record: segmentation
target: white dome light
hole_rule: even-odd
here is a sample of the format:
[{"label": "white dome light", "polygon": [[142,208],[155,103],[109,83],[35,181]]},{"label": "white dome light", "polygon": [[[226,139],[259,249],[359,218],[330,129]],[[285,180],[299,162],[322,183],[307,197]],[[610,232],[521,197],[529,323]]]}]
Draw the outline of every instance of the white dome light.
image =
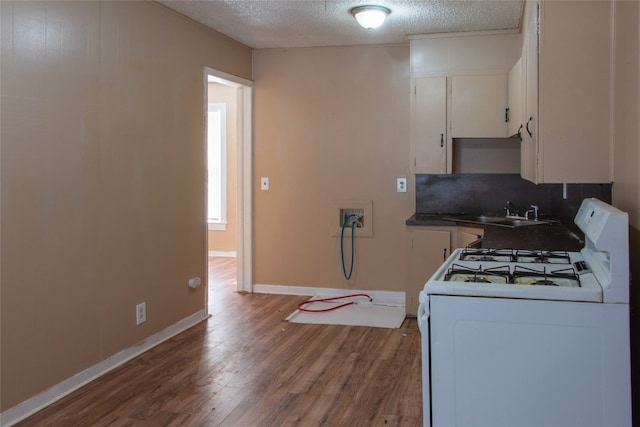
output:
[{"label": "white dome light", "polygon": [[388,15],[391,11],[383,6],[368,5],[370,6],[362,6],[353,8],[351,12],[362,27],[369,30],[377,28],[382,25]]}]

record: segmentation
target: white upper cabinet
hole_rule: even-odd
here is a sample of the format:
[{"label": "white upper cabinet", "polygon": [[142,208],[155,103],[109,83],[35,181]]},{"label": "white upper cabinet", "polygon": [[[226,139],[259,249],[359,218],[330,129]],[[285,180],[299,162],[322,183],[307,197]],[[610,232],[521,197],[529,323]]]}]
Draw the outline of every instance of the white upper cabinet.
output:
[{"label": "white upper cabinet", "polygon": [[614,2],[598,1],[537,2],[527,0],[524,21],[523,66],[526,91],[524,125],[530,130],[523,132],[521,169],[523,177],[536,183],[600,183],[611,182],[611,108],[612,18]]},{"label": "white upper cabinet", "polygon": [[507,137],[507,132],[506,110],[507,106],[507,74],[496,74],[494,75],[481,75],[455,76],[451,77],[451,138],[486,138]]},{"label": "white upper cabinet", "polygon": [[[419,36],[411,36],[411,82],[427,77],[447,78],[450,89],[446,102],[447,131],[441,131],[413,121],[423,119],[424,115],[414,110],[422,105],[414,98],[412,102],[412,130],[445,137],[444,144],[437,143],[435,152],[427,148],[430,159],[423,162],[426,168],[419,168],[421,154],[414,138],[412,163],[416,173],[441,173],[443,159],[448,173],[452,171],[451,151],[453,138],[511,136],[521,131],[521,176],[535,183],[606,183],[612,180],[612,108],[613,12],[615,1],[546,1],[526,0],[521,34],[470,34]],[[506,82],[489,82],[490,76],[502,75]],[[504,123],[504,108],[509,108],[509,121]],[[436,121],[441,122],[442,111]],[[501,111],[499,120],[496,111]]]},{"label": "white upper cabinet", "polygon": [[413,173],[422,174],[444,174],[447,170],[447,99],[446,95],[447,87],[446,77],[424,77],[412,79],[413,89],[411,109],[412,169]]},{"label": "white upper cabinet", "polygon": [[409,36],[410,42],[410,72],[413,77],[423,76],[469,74],[487,74],[499,72],[508,72],[516,61],[520,57],[522,40],[520,33],[506,32],[471,32],[467,33],[458,33]]},{"label": "white upper cabinet", "polygon": [[483,32],[440,35],[411,36],[411,171],[417,174],[438,174],[451,173],[453,168],[452,151],[454,138],[497,138],[509,136],[505,113],[508,103],[508,90],[507,75],[520,55],[522,40],[520,33],[506,32]]},{"label": "white upper cabinet", "polygon": [[521,145],[521,177],[538,184],[538,131],[537,126],[538,118],[538,7],[536,2],[526,2],[525,16],[523,22],[523,32],[522,65],[524,96],[522,121],[523,129],[521,133],[523,139]]},{"label": "white upper cabinet", "polygon": [[508,74],[508,88],[507,92],[508,96],[508,111],[507,134],[509,136],[515,135],[522,131],[524,104],[522,69],[522,58],[517,61]]}]

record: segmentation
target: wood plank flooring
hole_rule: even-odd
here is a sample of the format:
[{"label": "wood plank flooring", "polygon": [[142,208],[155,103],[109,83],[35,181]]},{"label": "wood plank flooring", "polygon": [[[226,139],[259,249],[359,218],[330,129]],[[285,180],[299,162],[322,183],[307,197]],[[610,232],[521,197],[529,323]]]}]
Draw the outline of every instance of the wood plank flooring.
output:
[{"label": "wood plank flooring", "polygon": [[305,297],[241,293],[235,291],[235,258],[209,258],[210,282],[209,303],[211,318],[154,348],[18,424],[24,426],[341,426],[420,426],[422,419],[420,364],[420,337],[415,319],[406,319],[401,329],[295,324],[283,321]]}]

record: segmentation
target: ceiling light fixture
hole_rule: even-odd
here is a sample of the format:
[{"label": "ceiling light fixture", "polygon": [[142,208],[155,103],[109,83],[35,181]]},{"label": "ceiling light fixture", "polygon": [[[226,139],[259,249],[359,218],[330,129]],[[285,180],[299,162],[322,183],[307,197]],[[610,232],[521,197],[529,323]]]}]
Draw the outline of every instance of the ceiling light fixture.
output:
[{"label": "ceiling light fixture", "polygon": [[365,6],[361,6],[351,9],[351,12],[361,26],[369,30],[377,28],[382,25],[388,15],[391,11],[386,7],[374,5],[369,5]]}]

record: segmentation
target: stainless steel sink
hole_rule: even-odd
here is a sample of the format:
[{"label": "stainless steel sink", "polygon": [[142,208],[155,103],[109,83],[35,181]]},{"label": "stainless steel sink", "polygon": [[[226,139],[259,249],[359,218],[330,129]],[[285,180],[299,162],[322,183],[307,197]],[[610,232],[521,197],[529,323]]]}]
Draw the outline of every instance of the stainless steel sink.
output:
[{"label": "stainless steel sink", "polygon": [[540,220],[530,220],[523,218],[517,218],[501,216],[481,215],[451,215],[443,218],[443,219],[457,222],[462,222],[486,225],[487,224],[508,227],[516,227],[538,225],[549,223],[548,221]]},{"label": "stainless steel sink", "polygon": [[472,215],[451,215],[444,218],[444,219],[459,222],[469,222],[485,224],[488,223],[493,223],[508,219],[506,217],[490,216],[478,215],[480,216]]},{"label": "stainless steel sink", "polygon": [[518,219],[513,219],[509,218],[495,223],[494,224],[502,225],[506,225],[516,227],[522,226],[537,225],[548,223],[545,221],[536,220]]}]

